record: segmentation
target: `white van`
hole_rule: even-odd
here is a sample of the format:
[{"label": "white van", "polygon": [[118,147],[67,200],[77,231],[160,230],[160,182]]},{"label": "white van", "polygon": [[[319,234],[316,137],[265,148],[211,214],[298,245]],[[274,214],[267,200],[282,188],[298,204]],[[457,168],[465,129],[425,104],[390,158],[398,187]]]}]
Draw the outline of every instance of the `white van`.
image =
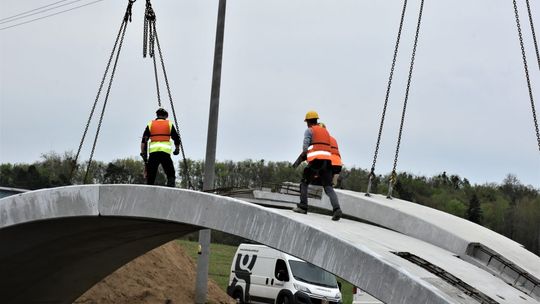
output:
[{"label": "white van", "polygon": [[240,303],[264,303],[287,304],[342,304],[342,299],[336,277],[332,274],[316,266],[282,252],[263,245],[241,244],[238,248],[232,262],[229,283],[227,290],[228,294]]}]

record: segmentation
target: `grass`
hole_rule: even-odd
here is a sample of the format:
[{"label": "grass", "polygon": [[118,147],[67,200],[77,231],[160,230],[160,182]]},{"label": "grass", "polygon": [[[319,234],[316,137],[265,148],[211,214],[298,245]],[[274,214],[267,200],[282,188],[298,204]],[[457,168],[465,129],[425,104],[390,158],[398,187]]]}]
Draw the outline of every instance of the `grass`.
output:
[{"label": "grass", "polygon": [[[237,248],[236,246],[225,245],[221,244],[211,243],[210,250],[209,277],[217,283],[222,290],[226,291],[229,281],[229,277],[232,261]],[[196,262],[198,258],[198,243],[196,242],[184,240],[178,240],[179,243],[190,257]]]},{"label": "grass", "polygon": [[[226,291],[228,285],[231,266],[232,261],[237,248],[237,246],[233,246],[213,243],[210,244],[210,254],[209,277],[217,283],[222,290]],[[188,255],[196,262],[198,258],[198,243],[193,241],[183,240],[178,240],[179,243]],[[338,277],[338,281],[342,283],[342,289],[343,303],[348,304],[352,303],[352,285],[346,281]]]}]

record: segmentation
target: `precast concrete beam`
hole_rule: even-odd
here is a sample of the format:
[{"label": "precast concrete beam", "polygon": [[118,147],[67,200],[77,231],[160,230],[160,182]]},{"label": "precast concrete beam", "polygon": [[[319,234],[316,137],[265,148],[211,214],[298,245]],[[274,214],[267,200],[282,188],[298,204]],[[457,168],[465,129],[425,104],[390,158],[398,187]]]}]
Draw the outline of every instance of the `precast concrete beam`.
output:
[{"label": "precast concrete beam", "polygon": [[[372,194],[368,197],[363,193],[336,189],[337,194],[344,214],[381,226],[394,230],[445,249],[454,253],[464,259],[472,260],[467,251],[471,244],[479,243],[485,246],[540,281],[540,257],[525,249],[521,244],[484,227],[459,217],[415,203],[394,198],[388,199],[382,195]],[[331,206],[327,196],[323,195],[322,200],[310,199],[308,204],[320,208],[330,210]]]},{"label": "precast concrete beam", "polygon": [[[70,303],[80,294],[106,275],[133,258],[174,238],[199,229],[208,228],[243,237],[294,255],[341,277],[387,303],[437,304],[442,303],[478,303],[467,294],[431,272],[395,254],[406,250],[442,266],[499,303],[518,304],[539,302],[504,283],[487,272],[455,257],[453,253],[417,239],[384,228],[347,220],[332,222],[329,217],[315,214],[300,215],[287,210],[274,210],[234,199],[195,191],[143,185],[95,185],[66,187],[30,192],[0,200],[0,294],[11,303],[29,303],[43,301],[50,303]],[[68,288],[55,289],[56,282],[65,283]]]}]

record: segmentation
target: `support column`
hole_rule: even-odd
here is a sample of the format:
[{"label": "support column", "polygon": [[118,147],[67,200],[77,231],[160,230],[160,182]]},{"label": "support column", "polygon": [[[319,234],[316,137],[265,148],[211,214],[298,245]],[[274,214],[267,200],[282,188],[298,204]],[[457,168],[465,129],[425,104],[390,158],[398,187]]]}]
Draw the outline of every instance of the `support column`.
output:
[{"label": "support column", "polygon": [[[207,144],[205,162],[203,190],[210,190],[214,188],[215,162],[217,135],[221,74],[224,32],[226,4],[226,0],[219,0],[215,45],[211,94],[207,140]],[[205,304],[207,297],[207,289],[210,247],[211,233],[211,229],[204,229],[199,231],[199,243],[201,247],[201,251],[198,259],[195,298],[195,304]]]}]

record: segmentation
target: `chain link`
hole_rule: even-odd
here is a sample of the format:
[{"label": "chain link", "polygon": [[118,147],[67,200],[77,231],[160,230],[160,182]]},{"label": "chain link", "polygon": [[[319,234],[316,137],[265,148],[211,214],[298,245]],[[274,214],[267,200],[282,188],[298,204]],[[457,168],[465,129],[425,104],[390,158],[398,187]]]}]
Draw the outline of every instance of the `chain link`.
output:
[{"label": "chain link", "polygon": [[404,102],[401,119],[398,138],[396,149],[394,162],[392,171],[390,187],[389,188],[389,195],[391,198],[391,190],[395,182],[396,170],[399,153],[400,145],[404,123],[408,99],[412,77],[416,52],[418,41],[424,4],[424,0],[421,0],[420,8],[417,25],[415,36],[414,44],[412,53],[406,89]]},{"label": "chain link", "polygon": [[152,29],[152,24],[156,25],[155,24],[156,16],[154,11],[149,0],[147,0],[146,5],[144,17],[143,40],[143,58],[147,58],[146,57],[148,53],[152,58],[154,55],[154,37],[155,29],[156,28]]},{"label": "chain link", "polygon": [[370,175],[369,173],[368,187],[366,193],[368,197],[371,190],[371,184],[375,174],[375,167],[377,159],[383,128],[387,106],[389,98],[393,76],[397,59],[398,52],[401,35],[406,11],[407,4],[407,0],[404,0],[398,32],[394,50],[390,73],[388,81],[387,87],[383,109],[381,119],[373,160]]},{"label": "chain link", "polygon": [[516,0],[513,0],[514,11],[518,33],[524,67],[526,79],[531,105],[532,112],[533,118],[536,134],[539,151],[540,151],[540,135],[534,102],[534,101],[531,83],[530,80],[526,55],[522,34],[519,16]]},{"label": "chain link", "polygon": [[160,90],[159,81],[156,62],[156,56],[152,55],[154,72],[156,87],[157,94],[158,108],[161,108],[162,106],[160,95]]},{"label": "chain link", "polygon": [[540,71],[540,57],[539,50],[535,33],[534,25],[531,10],[529,0],[526,0],[526,2],[528,13],[531,30],[536,53],[537,61],[539,69]]},{"label": "chain link", "polygon": [[155,26],[156,16],[154,11],[151,5],[150,1],[146,1],[146,6],[144,19],[143,40],[143,58],[146,58],[147,52],[153,60],[154,75],[156,87],[158,106],[160,108],[162,107],[158,74],[156,61],[155,54]]}]

